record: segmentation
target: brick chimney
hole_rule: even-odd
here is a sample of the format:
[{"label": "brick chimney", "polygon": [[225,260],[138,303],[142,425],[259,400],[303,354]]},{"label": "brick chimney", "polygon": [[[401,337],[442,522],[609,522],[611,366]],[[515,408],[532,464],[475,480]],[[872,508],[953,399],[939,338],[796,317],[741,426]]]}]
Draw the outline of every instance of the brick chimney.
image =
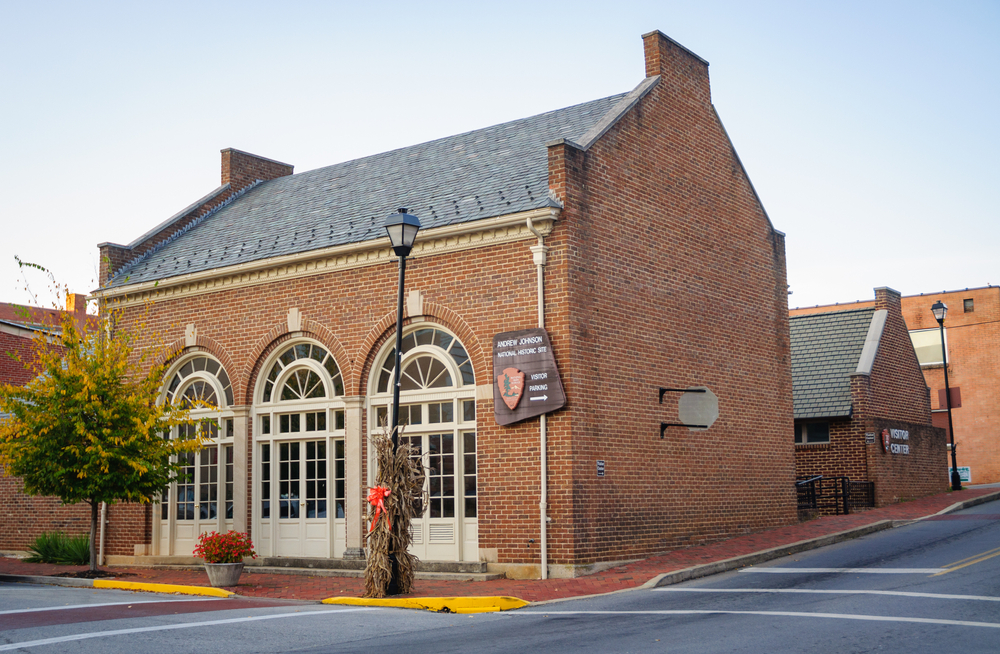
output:
[{"label": "brick chimney", "polygon": [[231,148],[221,150],[222,161],[221,170],[221,185],[229,184],[233,192],[239,191],[258,180],[265,181],[293,174],[294,166]]},{"label": "brick chimney", "polygon": [[230,148],[222,149],[221,186],[145,234],[129,245],[123,245],[105,242],[98,245],[100,252],[100,284],[104,285],[133,258],[144,254],[231,198],[237,193],[259,180],[265,181],[293,174],[294,166]]},{"label": "brick chimney", "polygon": [[875,293],[875,306],[876,310],[887,310],[891,313],[901,315],[901,293],[893,289],[886,287],[879,287],[874,289]]},{"label": "brick chimney", "polygon": [[84,294],[67,294],[66,301],[66,311],[75,315],[86,316],[87,308],[87,296]]},{"label": "brick chimney", "polygon": [[643,35],[646,77],[661,76],[660,84],[670,92],[687,95],[693,100],[699,103],[710,104],[711,100],[708,69],[709,63],[660,31],[656,30]]}]

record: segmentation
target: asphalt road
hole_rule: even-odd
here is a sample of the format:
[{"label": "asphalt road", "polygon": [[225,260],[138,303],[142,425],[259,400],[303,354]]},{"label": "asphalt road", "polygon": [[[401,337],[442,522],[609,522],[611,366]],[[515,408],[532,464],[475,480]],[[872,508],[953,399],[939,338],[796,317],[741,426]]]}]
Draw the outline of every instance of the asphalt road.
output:
[{"label": "asphalt road", "polygon": [[551,652],[908,652],[1000,652],[1000,503],[994,503],[753,567],[674,586],[540,605],[501,614],[447,615],[389,609],[331,608],[315,604],[249,600],[206,600],[102,590],[0,584],[0,652],[220,652]]}]

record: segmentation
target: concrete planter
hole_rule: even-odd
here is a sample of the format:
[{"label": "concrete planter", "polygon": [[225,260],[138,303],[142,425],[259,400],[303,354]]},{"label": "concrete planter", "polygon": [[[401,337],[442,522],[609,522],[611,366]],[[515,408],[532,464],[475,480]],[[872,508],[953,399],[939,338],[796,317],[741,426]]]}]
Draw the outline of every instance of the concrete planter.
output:
[{"label": "concrete planter", "polygon": [[244,563],[209,563],[205,562],[205,567],[212,587],[229,587],[236,586],[243,570]]}]

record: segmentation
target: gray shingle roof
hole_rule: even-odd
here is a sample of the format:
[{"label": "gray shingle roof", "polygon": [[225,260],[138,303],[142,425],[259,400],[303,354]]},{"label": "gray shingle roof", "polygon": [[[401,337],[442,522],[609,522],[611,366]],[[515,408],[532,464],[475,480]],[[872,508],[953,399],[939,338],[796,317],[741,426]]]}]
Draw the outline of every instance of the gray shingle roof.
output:
[{"label": "gray shingle roof", "polygon": [[851,416],[850,374],[855,373],[875,309],[863,309],[790,317],[794,419]]},{"label": "gray shingle roof", "polygon": [[548,164],[546,142],[558,139],[579,139],[625,96],[621,94],[539,115],[261,183],[180,235],[119,271],[111,285],[132,284],[328,247],[385,237],[383,225],[386,216],[402,206],[418,216],[425,228],[468,222],[558,204],[548,196]]}]

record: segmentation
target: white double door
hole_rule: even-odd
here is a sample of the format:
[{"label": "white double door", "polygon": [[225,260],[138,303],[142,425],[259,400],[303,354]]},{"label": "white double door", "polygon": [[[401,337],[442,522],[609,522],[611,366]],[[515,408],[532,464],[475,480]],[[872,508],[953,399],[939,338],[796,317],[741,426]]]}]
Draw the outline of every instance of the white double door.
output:
[{"label": "white double door", "polygon": [[278,441],[260,444],[261,470],[260,497],[260,537],[262,554],[280,557],[311,557],[328,558],[342,555],[344,546],[343,483],[343,439],[319,439]]}]

